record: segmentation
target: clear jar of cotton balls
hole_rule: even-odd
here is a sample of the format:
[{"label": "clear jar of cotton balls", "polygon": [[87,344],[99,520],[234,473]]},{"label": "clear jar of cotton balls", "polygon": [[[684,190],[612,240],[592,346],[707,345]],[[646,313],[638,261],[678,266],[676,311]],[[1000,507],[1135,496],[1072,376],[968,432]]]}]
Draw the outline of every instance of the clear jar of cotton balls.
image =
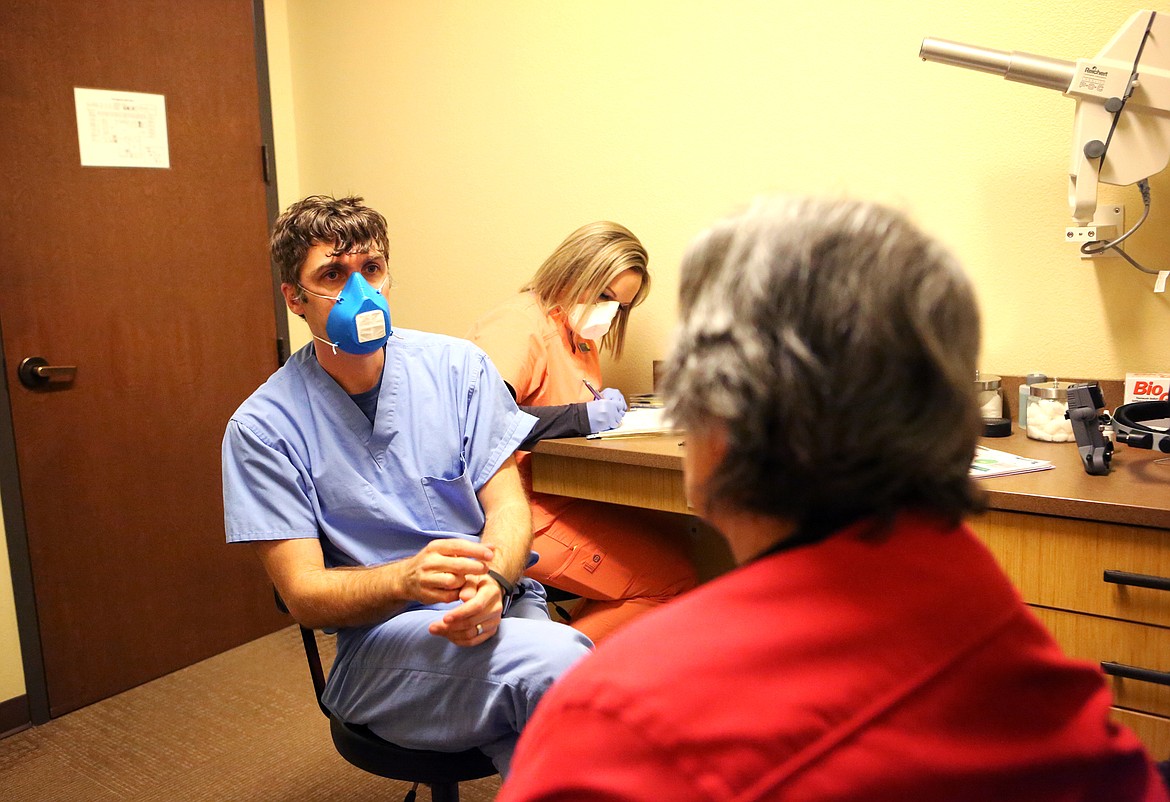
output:
[{"label": "clear jar of cotton balls", "polygon": [[1026,418],[1026,435],[1032,439],[1051,442],[1069,442],[1075,439],[1071,424],[1066,415],[1068,407],[1068,389],[1072,386],[1071,382],[1050,381],[1033,384],[1029,388]]}]

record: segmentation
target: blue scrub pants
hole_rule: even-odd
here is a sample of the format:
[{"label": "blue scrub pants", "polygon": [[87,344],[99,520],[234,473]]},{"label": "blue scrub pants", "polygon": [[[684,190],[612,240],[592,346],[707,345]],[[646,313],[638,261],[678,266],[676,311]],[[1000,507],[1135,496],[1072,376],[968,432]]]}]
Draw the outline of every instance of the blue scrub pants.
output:
[{"label": "blue scrub pants", "polygon": [[344,720],[365,725],[382,738],[407,748],[454,751],[477,747],[490,757],[501,774],[506,776],[518,736],[550,684],[592,649],[591,641],[574,629],[549,620],[543,589],[538,583],[524,578],[525,593],[514,600],[495,637],[475,647],[462,647],[429,633],[428,626],[454,605],[441,605],[405,612],[361,633],[341,633],[337,656],[324,695],[324,704]]}]

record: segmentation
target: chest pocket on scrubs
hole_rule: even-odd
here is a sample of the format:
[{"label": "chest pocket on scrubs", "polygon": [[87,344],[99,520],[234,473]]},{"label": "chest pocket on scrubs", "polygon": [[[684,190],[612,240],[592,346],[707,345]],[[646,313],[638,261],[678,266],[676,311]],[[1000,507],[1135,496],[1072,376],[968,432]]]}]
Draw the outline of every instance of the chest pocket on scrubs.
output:
[{"label": "chest pocket on scrubs", "polygon": [[475,535],[482,531],[485,521],[485,517],[471,481],[467,474],[465,461],[460,458],[460,474],[454,478],[432,477],[422,477],[421,483],[438,531]]}]

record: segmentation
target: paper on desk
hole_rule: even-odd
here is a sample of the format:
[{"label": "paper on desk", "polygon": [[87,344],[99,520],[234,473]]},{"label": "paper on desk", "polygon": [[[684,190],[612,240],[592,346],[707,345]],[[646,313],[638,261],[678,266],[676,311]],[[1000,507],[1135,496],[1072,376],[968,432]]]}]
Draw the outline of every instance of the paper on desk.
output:
[{"label": "paper on desk", "polygon": [[1050,469],[1054,467],[1052,461],[1032,459],[988,448],[980,445],[976,447],[976,453],[969,472],[970,476],[977,478],[1008,475]]},{"label": "paper on desk", "polygon": [[616,428],[588,435],[588,439],[604,439],[629,436],[668,433],[676,430],[668,423],[662,408],[631,408],[626,413],[620,425]]}]

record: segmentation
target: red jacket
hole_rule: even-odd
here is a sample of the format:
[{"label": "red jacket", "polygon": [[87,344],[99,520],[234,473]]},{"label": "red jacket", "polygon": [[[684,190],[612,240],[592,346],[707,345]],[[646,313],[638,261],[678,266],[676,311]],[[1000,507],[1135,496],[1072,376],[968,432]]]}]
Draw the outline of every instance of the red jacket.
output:
[{"label": "red jacket", "polygon": [[524,731],[498,802],[525,800],[749,800],[895,802],[1016,802],[1165,802],[1169,798],[1136,736],[1109,721],[1110,693],[1097,667],[1067,658],[1027,608],[991,556],[965,526],[947,532],[923,518],[905,515],[885,540],[863,539],[854,526],[821,543],[775,554],[727,574],[624,628],[553,687]]}]

